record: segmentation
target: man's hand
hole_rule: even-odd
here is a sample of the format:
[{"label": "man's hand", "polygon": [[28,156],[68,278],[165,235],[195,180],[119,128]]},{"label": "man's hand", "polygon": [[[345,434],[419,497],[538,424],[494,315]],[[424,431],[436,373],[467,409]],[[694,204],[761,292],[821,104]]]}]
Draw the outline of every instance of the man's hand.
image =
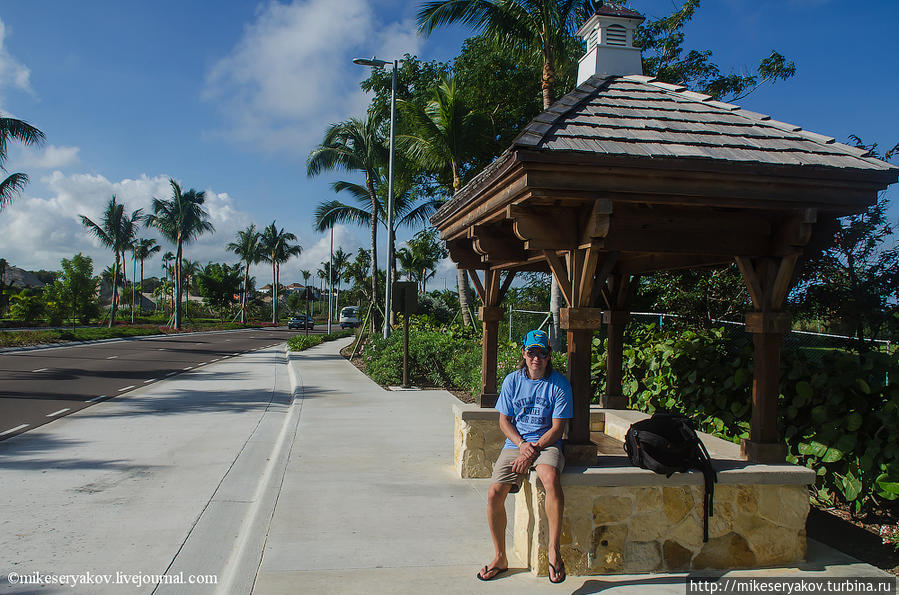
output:
[{"label": "man's hand", "polygon": [[521,454],[529,459],[534,460],[539,455],[539,451],[533,443],[526,442],[522,442],[519,448]]},{"label": "man's hand", "polygon": [[513,471],[517,473],[524,473],[528,472],[533,462],[539,454],[539,451],[533,443],[526,442],[522,442],[519,448],[521,455],[513,462],[512,467]]},{"label": "man's hand", "polygon": [[534,460],[523,455],[520,455],[512,464],[512,470],[516,473],[526,473],[528,472],[533,461]]}]

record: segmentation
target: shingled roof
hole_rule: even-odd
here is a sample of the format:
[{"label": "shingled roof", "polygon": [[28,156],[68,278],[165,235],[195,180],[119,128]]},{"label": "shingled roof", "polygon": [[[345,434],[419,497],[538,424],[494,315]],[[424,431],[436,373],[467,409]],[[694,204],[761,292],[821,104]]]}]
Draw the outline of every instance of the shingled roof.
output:
[{"label": "shingled roof", "polygon": [[899,176],[899,168],[874,158],[868,151],[836,142],[833,138],[807,131],[798,126],[774,120],[768,116],[715,100],[711,97],[641,75],[613,76],[596,75],[584,82],[531,121],[504,154],[461,189],[432,219],[439,220],[462,205],[508,161],[516,150],[525,149],[556,154],[568,153],[631,159],[634,163],[644,160],[705,160],[715,165],[742,164],[792,170],[798,175],[807,175],[813,171],[882,173],[892,182]]}]

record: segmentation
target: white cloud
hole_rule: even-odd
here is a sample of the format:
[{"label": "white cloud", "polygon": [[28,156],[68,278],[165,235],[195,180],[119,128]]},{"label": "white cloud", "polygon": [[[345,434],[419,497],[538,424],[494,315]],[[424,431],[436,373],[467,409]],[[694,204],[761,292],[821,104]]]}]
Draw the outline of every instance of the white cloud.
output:
[{"label": "white cloud", "polygon": [[[60,260],[81,252],[94,258],[95,273],[112,263],[111,253],[85,232],[80,220],[80,214],[99,221],[110,198],[115,194],[119,202],[124,204],[128,214],[141,207],[145,213],[150,211],[153,197],[169,198],[170,190],[168,175],[150,177],[145,174],[135,179],[111,181],[101,175],[83,174],[65,175],[58,170],[39,180],[48,190],[48,198],[25,194],[17,198],[0,212],[0,237],[4,238],[0,255],[14,265],[27,269],[58,270]],[[185,257],[203,263],[210,261],[237,262],[236,256],[226,251],[225,246],[251,219],[250,215],[239,210],[231,196],[207,188],[205,205],[216,232],[204,235],[185,247]],[[156,238],[165,251],[174,249],[154,230],[143,228],[139,236]],[[153,262],[145,262],[145,275],[159,274],[158,257]]]},{"label": "white cloud", "polygon": [[56,169],[73,165],[79,162],[78,154],[81,148],[77,147],[58,147],[54,145],[50,145],[42,150],[36,150],[28,149],[24,150],[14,164],[9,167],[10,171],[26,170],[31,169]]},{"label": "white cloud", "polygon": [[327,124],[362,114],[369,101],[358,87],[358,81],[369,76],[364,68],[351,63],[353,56],[401,57],[405,52],[415,54],[420,43],[413,21],[383,22],[367,0],[297,0],[290,4],[271,2],[260,10],[257,20],[246,28],[242,37],[230,54],[214,65],[207,75],[204,97],[217,103],[227,121],[221,134],[236,142],[250,143],[260,149],[305,155],[313,143],[319,140]]},{"label": "white cloud", "polygon": [[30,82],[30,70],[13,57],[8,51],[5,46],[7,31],[6,25],[0,19],[0,91],[10,86],[29,93],[33,93]]}]

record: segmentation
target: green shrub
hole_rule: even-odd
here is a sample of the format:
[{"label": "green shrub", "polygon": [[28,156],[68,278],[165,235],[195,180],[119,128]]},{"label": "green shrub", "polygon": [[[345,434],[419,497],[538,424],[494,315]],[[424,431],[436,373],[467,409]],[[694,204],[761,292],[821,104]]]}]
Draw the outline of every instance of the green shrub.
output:
[{"label": "green shrub", "polygon": [[292,337],[287,341],[288,347],[290,351],[301,351],[325,342],[347,337],[352,335],[354,331],[348,330],[344,330],[322,335],[318,334],[302,335],[296,335]]},{"label": "green shrub", "polygon": [[[420,386],[435,386],[466,392],[474,396],[481,392],[482,351],[480,334],[477,330],[459,325],[438,326],[432,318],[427,316],[410,316],[409,359],[409,381]],[[403,331],[400,325],[387,340],[380,336],[369,336],[361,351],[367,374],[376,382],[383,385],[394,385],[402,383]],[[504,377],[518,367],[521,345],[513,342],[500,341],[498,345],[497,364],[498,389]],[[553,353],[553,365],[564,374],[565,368],[565,355],[560,353]]]}]

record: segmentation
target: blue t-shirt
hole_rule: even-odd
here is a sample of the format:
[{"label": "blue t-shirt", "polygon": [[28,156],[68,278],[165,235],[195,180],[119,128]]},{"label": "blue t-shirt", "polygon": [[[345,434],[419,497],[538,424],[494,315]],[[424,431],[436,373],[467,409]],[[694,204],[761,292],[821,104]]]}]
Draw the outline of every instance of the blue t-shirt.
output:
[{"label": "blue t-shirt", "polygon": [[[508,374],[503,381],[496,407],[500,413],[511,418],[514,425],[523,439],[528,442],[535,442],[552,427],[552,418],[567,419],[573,418],[573,398],[570,382],[556,370],[547,378],[531,380],[523,369]],[[508,437],[505,443],[505,448],[517,448]],[[561,446],[561,440],[556,444]]]}]

